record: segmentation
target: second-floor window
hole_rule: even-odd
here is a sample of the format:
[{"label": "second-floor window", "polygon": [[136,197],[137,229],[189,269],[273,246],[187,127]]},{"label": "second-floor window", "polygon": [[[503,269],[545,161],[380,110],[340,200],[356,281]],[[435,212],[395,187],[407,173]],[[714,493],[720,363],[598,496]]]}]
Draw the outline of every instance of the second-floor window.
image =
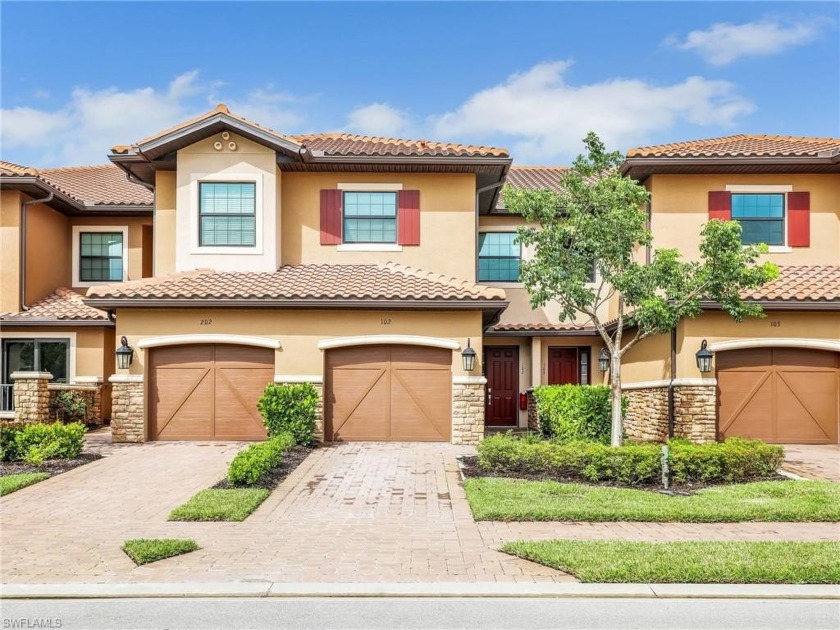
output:
[{"label": "second-floor window", "polygon": [[397,239],[397,192],[344,192],[343,206],[344,210],[343,241],[348,243],[394,244]]},{"label": "second-floor window", "polygon": [[742,229],[742,241],[745,245],[761,243],[778,246],[785,244],[785,195],[774,193],[761,194],[733,193],[731,201],[731,219],[740,222]]},{"label": "second-floor window", "polygon": [[123,280],[124,260],[123,262],[124,251],[123,232],[96,232],[79,232],[79,255],[78,280],[85,283],[92,282],[118,282]]},{"label": "second-floor window", "polygon": [[479,247],[478,282],[518,282],[520,271],[521,247],[517,239],[517,233],[497,232],[479,233]]},{"label": "second-floor window", "polygon": [[252,182],[199,182],[199,246],[256,246],[256,184]]}]

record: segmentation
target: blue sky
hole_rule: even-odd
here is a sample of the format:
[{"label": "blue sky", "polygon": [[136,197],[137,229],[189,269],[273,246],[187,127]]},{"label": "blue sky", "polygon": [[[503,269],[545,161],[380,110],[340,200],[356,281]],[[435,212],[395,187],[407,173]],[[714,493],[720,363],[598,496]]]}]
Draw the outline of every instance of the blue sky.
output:
[{"label": "blue sky", "polygon": [[604,2],[334,3],[212,2],[10,2],[2,3],[2,159],[41,167],[105,162],[110,145],[132,142],[225,101],[235,111],[284,133],[339,131],[507,146],[521,164],[566,164],[581,150],[581,138],[592,128],[613,148],[624,150],[634,146],[740,133],[840,136],[840,3],[800,2]]}]

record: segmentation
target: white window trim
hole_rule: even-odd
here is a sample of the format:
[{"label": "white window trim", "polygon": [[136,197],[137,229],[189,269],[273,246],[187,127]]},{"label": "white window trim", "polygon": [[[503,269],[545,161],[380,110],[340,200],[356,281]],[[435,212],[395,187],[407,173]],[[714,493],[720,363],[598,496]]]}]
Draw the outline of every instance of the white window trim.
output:
[{"label": "white window trim", "polygon": [[785,184],[774,185],[768,184],[733,184],[724,186],[726,191],[731,193],[760,194],[784,194],[785,198],[784,214],[783,218],[784,222],[783,232],[784,242],[782,245],[768,245],[768,253],[774,254],[787,253],[793,253],[793,248],[788,245],[788,204],[787,193],[793,192],[793,186]]},{"label": "white window trim", "polygon": [[69,339],[70,345],[69,350],[68,377],[68,384],[75,384],[76,380],[76,332],[40,332],[36,333],[28,332],[13,332],[3,331],[0,335],[0,341],[7,339]]},{"label": "white window trim", "polygon": [[339,183],[335,185],[338,190],[354,192],[380,192],[403,191],[403,183]]},{"label": "white window trim", "polygon": [[[189,188],[190,201],[189,218],[190,242],[190,255],[234,255],[238,256],[247,255],[259,256],[263,255],[264,185],[264,174],[255,172],[222,172],[218,173],[191,173]],[[255,246],[200,246],[199,193],[199,186],[202,182],[206,183],[225,182],[251,182],[255,184]]]},{"label": "white window trim", "polygon": [[87,287],[114,284],[114,281],[105,281],[83,282],[80,279],[80,237],[81,233],[94,233],[117,232],[122,233],[123,237],[122,253],[123,265],[123,276],[121,282],[129,281],[128,266],[128,226],[73,225],[72,228],[72,287]]}]

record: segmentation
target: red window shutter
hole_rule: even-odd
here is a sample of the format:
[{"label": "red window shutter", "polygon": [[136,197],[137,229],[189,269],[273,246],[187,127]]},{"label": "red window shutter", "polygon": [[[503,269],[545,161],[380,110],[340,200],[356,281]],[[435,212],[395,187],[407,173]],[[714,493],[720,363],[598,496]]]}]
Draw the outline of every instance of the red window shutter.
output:
[{"label": "red window shutter", "polygon": [[731,193],[726,191],[710,191],[708,195],[708,216],[709,220],[716,219],[727,221],[731,220]]},{"label": "red window shutter", "polygon": [[788,230],[788,245],[792,247],[806,247],[810,246],[810,192],[790,192],[787,194]]},{"label": "red window shutter", "polygon": [[342,240],[342,191],[337,189],[324,189],[320,191],[320,241],[321,245],[334,245],[341,244]]},{"label": "red window shutter", "polygon": [[398,235],[397,243],[401,245],[420,245],[420,190],[403,190],[398,192],[398,215],[397,219]]}]

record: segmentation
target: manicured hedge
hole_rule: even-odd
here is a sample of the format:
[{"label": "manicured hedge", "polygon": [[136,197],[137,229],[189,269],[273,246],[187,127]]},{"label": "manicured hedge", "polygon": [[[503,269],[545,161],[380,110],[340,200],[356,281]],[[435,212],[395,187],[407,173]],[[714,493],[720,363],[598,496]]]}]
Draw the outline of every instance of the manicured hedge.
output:
[{"label": "manicured hedge", "polygon": [[[592,440],[606,444],[610,443],[611,423],[611,402],[610,387],[602,385],[549,385],[535,388],[534,392],[541,432],[546,437],[561,441]],[[626,407],[626,399],[623,399],[623,412]]]},{"label": "manicured hedge", "polygon": [[295,445],[295,437],[289,433],[282,433],[263,442],[253,444],[237,454],[229,466],[227,478],[229,483],[236,486],[251,486],[257,483],[273,469],[279,466],[282,461],[282,456],[284,452]]},{"label": "manicured hedge", "polygon": [[[578,479],[591,482],[607,482],[634,485],[659,483],[661,476],[661,444],[629,444],[619,447],[612,447],[595,442],[582,441],[562,443],[518,439],[508,435],[488,437],[479,444],[477,462],[480,469],[497,474],[524,474],[566,479]],[[761,441],[731,438],[723,443],[698,444],[677,440],[671,441],[669,465],[674,483],[710,483],[735,482],[772,477],[783,460],[783,450],[781,446],[767,444]]]},{"label": "manicured hedge", "polygon": [[0,458],[4,461],[22,461],[39,466],[47,459],[73,459],[78,457],[83,447],[86,428],[82,423],[66,423],[56,422],[51,424],[31,424],[9,423],[0,427]]},{"label": "manicured hedge", "polygon": [[261,414],[269,436],[275,436],[285,432],[292,433],[297,444],[306,445],[312,444],[314,440],[316,414],[319,397],[317,390],[310,382],[299,384],[269,384],[265,389],[258,403],[258,408]]}]

